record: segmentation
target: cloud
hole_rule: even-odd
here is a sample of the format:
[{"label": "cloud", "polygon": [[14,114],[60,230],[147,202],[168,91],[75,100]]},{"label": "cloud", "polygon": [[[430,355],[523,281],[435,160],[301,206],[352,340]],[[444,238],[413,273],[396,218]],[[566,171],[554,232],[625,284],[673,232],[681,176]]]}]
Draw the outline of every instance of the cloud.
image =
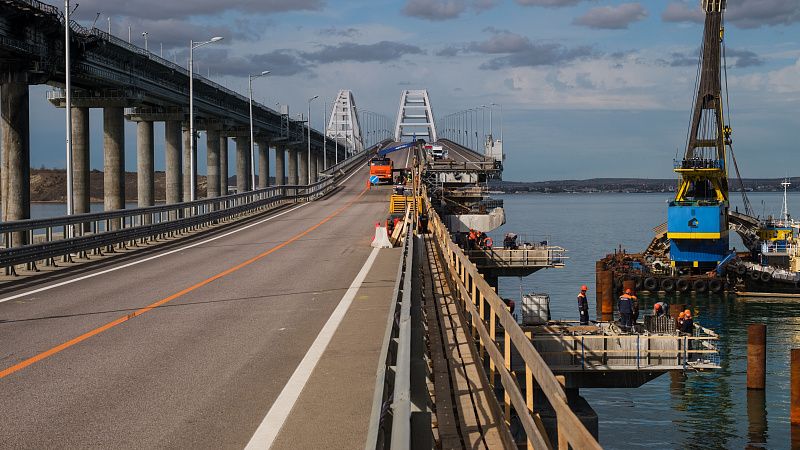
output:
[{"label": "cloud", "polygon": [[[737,2],[728,2],[728,8],[726,14],[726,20],[740,28],[757,28],[763,26],[788,25],[800,22],[800,3],[796,0],[741,0]],[[685,22],[702,23],[704,19],[704,14],[696,2],[688,2],[684,0],[670,2],[662,14],[662,20],[669,22]]]},{"label": "cloud", "polygon": [[[93,20],[97,12],[101,12],[103,17],[117,17],[121,16],[152,19],[161,19],[165,17],[176,18],[186,18],[192,16],[218,16],[224,12],[235,11],[250,15],[255,14],[271,14],[294,11],[310,11],[323,9],[326,4],[325,0],[230,0],[226,1],[212,0],[193,0],[189,3],[182,1],[144,0],[112,1],[105,0],[81,0],[77,15],[79,20]],[[59,3],[55,0],[47,0],[47,3],[63,7],[63,2]]]},{"label": "cloud", "polygon": [[644,19],[647,15],[647,13],[640,3],[627,3],[616,6],[608,6],[592,8],[583,15],[575,19],[573,23],[591,28],[602,29],[626,29],[632,23]]},{"label": "cloud", "polygon": [[266,53],[237,56],[231,55],[228,49],[209,49],[204,52],[200,63],[203,68],[208,68],[212,72],[220,75],[241,76],[260,72],[266,69],[270,71],[270,76],[292,76],[311,71],[311,66],[292,51],[285,49],[279,49]]},{"label": "cloud", "polygon": [[487,10],[492,8],[498,5],[503,0],[472,0],[472,6],[475,10],[480,11]]},{"label": "cloud", "polygon": [[481,65],[480,68],[486,70],[498,70],[510,67],[527,67],[550,66],[558,64],[563,64],[582,59],[589,59],[599,56],[599,52],[590,46],[581,46],[569,48],[557,43],[531,43],[531,45],[521,51],[505,56],[495,58]]},{"label": "cloud", "polygon": [[517,4],[524,6],[530,6],[553,7],[555,8],[560,7],[573,6],[577,4],[584,0],[515,0]]},{"label": "cloud", "polygon": [[732,67],[737,68],[742,68],[760,66],[764,64],[764,60],[759,57],[755,52],[748,50],[726,49],[726,56],[734,58],[736,60]]},{"label": "cloud", "polygon": [[321,36],[332,36],[352,38],[358,37],[362,34],[358,29],[350,27],[351,28],[344,28],[330,27],[318,31],[317,34]]},{"label": "cloud", "polygon": [[436,52],[436,56],[445,57],[453,57],[464,51],[463,46],[452,45],[444,48]]},{"label": "cloud", "polygon": [[493,8],[502,2],[502,0],[408,0],[402,10],[403,14],[421,19],[433,21],[443,21],[457,18],[470,8],[479,13],[480,12]]},{"label": "cloud", "polygon": [[729,2],[726,16],[726,20],[741,28],[757,28],[763,26],[788,25],[795,23],[800,22],[800,3],[796,0],[741,0],[738,2]]},{"label": "cloud", "polygon": [[704,15],[700,7],[696,3],[688,4],[682,1],[669,3],[661,16],[662,20],[666,22],[682,22],[703,23],[704,19]]},{"label": "cloud", "polygon": [[[147,19],[131,18],[113,24],[112,32],[117,35],[122,35],[121,30],[126,30],[130,26],[133,32],[132,41],[137,46],[144,47],[142,32],[148,32],[149,49],[156,54],[162,43],[165,49],[181,48],[188,48],[190,39],[197,39],[197,33],[198,25],[189,21],[180,19]],[[243,25],[234,29],[227,26],[218,26],[204,26],[204,35],[209,37],[214,36],[222,36],[226,39],[217,45],[228,45],[234,40],[255,40],[259,35],[244,31]]]},{"label": "cloud", "polygon": [[488,40],[481,42],[474,42],[468,45],[468,49],[475,52],[489,54],[512,53],[522,52],[532,47],[532,43],[529,38],[504,30],[499,30],[490,27],[483,30],[493,34]]},{"label": "cloud", "polygon": [[457,18],[466,10],[466,4],[464,0],[408,0],[402,11],[405,15],[422,19],[434,21],[439,21]]},{"label": "cloud", "polygon": [[382,41],[374,44],[343,43],[336,45],[325,45],[319,50],[312,52],[305,52],[301,53],[302,57],[309,61],[320,63],[328,63],[345,61],[368,62],[386,62],[396,60],[406,55],[413,54],[424,54],[423,50],[416,46],[396,42],[386,41]]}]

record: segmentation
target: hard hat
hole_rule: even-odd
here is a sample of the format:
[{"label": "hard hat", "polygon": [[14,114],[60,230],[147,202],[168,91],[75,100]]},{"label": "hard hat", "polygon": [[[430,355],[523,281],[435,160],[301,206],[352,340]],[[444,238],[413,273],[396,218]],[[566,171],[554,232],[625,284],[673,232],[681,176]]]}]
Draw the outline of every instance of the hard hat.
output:
[{"label": "hard hat", "polygon": [[629,288],[627,288],[624,293],[627,294],[631,294],[632,292],[633,291]]},{"label": "hard hat", "polygon": [[657,302],[654,306],[654,309],[659,310],[661,309],[661,305],[658,303]]},{"label": "hard hat", "polygon": [[685,316],[691,316],[691,311],[688,309],[687,308],[684,312]]},{"label": "hard hat", "polygon": [[678,317],[680,318],[684,318],[685,317],[685,313],[684,312],[680,312]]},{"label": "hard hat", "polygon": [[588,287],[586,285],[582,285],[580,289],[582,290],[580,291],[584,291],[588,290]]}]

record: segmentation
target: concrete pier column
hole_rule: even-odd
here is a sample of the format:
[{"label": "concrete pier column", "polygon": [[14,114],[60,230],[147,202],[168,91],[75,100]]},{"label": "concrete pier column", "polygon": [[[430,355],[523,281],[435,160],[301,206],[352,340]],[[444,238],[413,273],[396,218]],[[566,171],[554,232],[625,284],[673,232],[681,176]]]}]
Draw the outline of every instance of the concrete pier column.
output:
[{"label": "concrete pier column", "polygon": [[90,212],[90,141],[89,108],[72,108],[72,147],[73,169],[73,207],[76,214],[86,213]]},{"label": "concrete pier column", "polygon": [[298,178],[299,176],[298,185],[307,185],[308,183],[309,165],[307,148],[302,150],[298,152],[299,171]]},{"label": "concrete pier column", "polygon": [[[0,177],[2,204],[2,221],[12,221],[30,218],[30,159],[29,114],[29,92],[27,83],[13,82],[8,82],[0,85],[0,126],[2,133],[2,161],[0,171]],[[12,239],[12,244],[16,246],[26,244],[27,238],[24,233],[16,233]]]},{"label": "concrete pier column", "polygon": [[275,162],[275,182],[278,186],[286,184],[285,163],[285,157],[286,151],[285,147],[281,146],[276,146],[275,151],[276,151]]},{"label": "concrete pier column", "polygon": [[177,121],[167,121],[165,124],[165,155],[166,177],[166,203],[170,204],[182,202],[182,162],[181,123]]},{"label": "concrete pier column", "polygon": [[249,138],[241,137],[236,138],[236,161],[237,191],[240,193],[251,190],[250,185],[251,170],[250,169],[250,143]]},{"label": "concrete pier column", "polygon": [[125,208],[125,171],[124,150],[125,146],[124,131],[124,112],[122,107],[106,107],[103,111],[104,137],[104,211],[111,211]]},{"label": "concrete pier column", "polygon": [[[189,128],[183,128],[182,132],[183,136],[183,202],[190,201],[191,195],[191,159],[192,147],[191,134]],[[195,187],[197,184],[197,153],[196,136],[194,139],[194,148],[195,164],[194,171]],[[199,198],[199,194],[195,197]]]},{"label": "concrete pier column", "polygon": [[150,121],[141,121],[137,123],[137,192],[138,206],[142,207],[155,205],[154,196],[154,124]]},{"label": "concrete pier column", "polygon": [[[322,172],[326,169],[325,164],[324,158],[323,154],[317,154],[317,168],[318,172]],[[321,177],[317,176],[317,180]]]},{"label": "concrete pier column", "polygon": [[207,197],[211,198],[220,196],[220,143],[221,143],[219,130],[208,130],[207,135]]},{"label": "concrete pier column", "polygon": [[262,189],[267,187],[270,185],[269,174],[269,142],[263,140],[258,143],[259,167],[258,187]]},{"label": "concrete pier column", "polygon": [[227,136],[220,136],[220,157],[220,194],[224,196],[228,194],[229,173],[228,164],[228,156],[229,140]]},{"label": "concrete pier column", "polygon": [[311,154],[309,171],[310,179],[311,183],[315,183],[317,179],[318,164],[318,158],[316,154],[313,153]]},{"label": "concrete pier column", "polygon": [[288,161],[287,176],[288,174],[287,183],[289,185],[298,185],[298,150],[289,148],[288,151]]}]

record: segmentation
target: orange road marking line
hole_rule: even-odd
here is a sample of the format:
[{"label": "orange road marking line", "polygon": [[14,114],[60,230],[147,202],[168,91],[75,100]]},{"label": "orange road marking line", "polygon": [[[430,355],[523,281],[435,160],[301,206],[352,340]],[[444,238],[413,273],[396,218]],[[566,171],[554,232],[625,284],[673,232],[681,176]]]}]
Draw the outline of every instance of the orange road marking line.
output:
[{"label": "orange road marking line", "polygon": [[65,350],[90,338],[148,312],[171,301],[183,296],[245,267],[279,250],[309,234],[341,213],[363,197],[368,190],[364,189],[355,198],[332,213],[316,224],[276,246],[262,253],[224,271],[219,273],[158,301],[72,339],[20,362],[1,371],[0,372],[0,379],[4,378],[29,366]]}]

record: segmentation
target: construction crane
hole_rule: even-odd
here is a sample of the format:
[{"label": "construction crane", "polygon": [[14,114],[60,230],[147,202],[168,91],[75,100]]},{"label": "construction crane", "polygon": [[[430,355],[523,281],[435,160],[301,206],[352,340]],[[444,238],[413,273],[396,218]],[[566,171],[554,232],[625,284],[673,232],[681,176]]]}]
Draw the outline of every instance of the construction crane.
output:
[{"label": "construction crane", "polygon": [[674,171],[680,175],[679,187],[668,209],[667,236],[670,240],[670,258],[674,266],[699,271],[714,269],[729,253],[729,211],[728,160],[732,131],[725,121],[722,85],[724,23],[723,18],[727,0],[702,0],[701,4],[706,16],[695,102],[689,130],[686,149],[683,159],[675,161]]}]

